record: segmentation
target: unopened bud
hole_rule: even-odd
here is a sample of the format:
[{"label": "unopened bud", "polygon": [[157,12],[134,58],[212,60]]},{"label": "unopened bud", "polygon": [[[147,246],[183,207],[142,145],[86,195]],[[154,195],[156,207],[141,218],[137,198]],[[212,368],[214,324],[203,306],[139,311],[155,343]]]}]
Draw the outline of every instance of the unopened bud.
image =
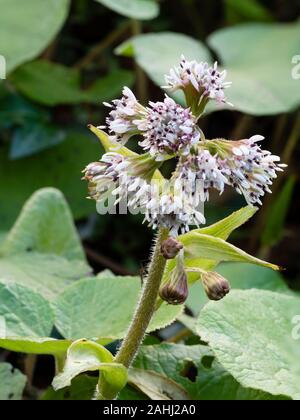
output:
[{"label": "unopened bud", "polygon": [[223,277],[217,273],[215,272],[208,272],[202,275],[202,280],[205,291],[209,299],[212,300],[217,301],[223,299],[230,291],[230,285],[228,281]]},{"label": "unopened bud", "polygon": [[179,241],[172,237],[170,237],[165,240],[165,242],[164,240],[161,246],[161,252],[165,259],[174,259],[178,254],[181,249],[183,249],[183,245]]},{"label": "unopened bud", "polygon": [[183,257],[183,250],[177,257],[177,264],[175,268],[171,273],[171,277],[166,283],[162,285],[160,289],[159,294],[162,299],[166,301],[170,304],[175,305],[183,304],[186,300],[188,296],[188,281],[186,272],[184,268]]}]

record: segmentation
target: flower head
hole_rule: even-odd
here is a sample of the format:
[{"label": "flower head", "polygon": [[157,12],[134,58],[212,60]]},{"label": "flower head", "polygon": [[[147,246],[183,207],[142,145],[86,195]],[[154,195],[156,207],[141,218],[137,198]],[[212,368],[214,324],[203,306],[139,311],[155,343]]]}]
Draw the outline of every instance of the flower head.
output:
[{"label": "flower head", "polygon": [[198,205],[201,201],[202,203],[209,200],[209,193],[210,189],[217,189],[222,195],[225,185],[229,183],[227,176],[228,171],[224,170],[220,164],[217,156],[213,156],[209,151],[203,147],[199,146],[195,153],[191,154],[185,158],[181,159],[177,168],[178,179],[182,180],[184,182],[186,194],[194,195]]},{"label": "flower head", "polygon": [[136,122],[138,127],[143,134],[144,140],[139,143],[145,150],[149,150],[150,154],[158,160],[164,160],[166,155],[177,155],[182,154],[187,156],[192,146],[198,142],[200,138],[200,132],[197,127],[196,120],[188,108],[186,109],[177,104],[173,99],[166,97],[164,101],[155,103],[151,102],[144,119]]},{"label": "flower head", "polygon": [[219,71],[217,62],[212,66],[205,62],[187,61],[183,55],[179,66],[171,69],[169,74],[165,77],[167,85],[164,87],[172,91],[183,90],[187,100],[188,105],[197,101],[200,106],[203,101],[203,106],[200,107],[200,111],[203,111],[204,107],[209,99],[215,100],[219,103],[228,103],[225,94],[224,90],[230,86],[232,82],[226,82],[226,76],[227,74],[225,70],[221,72]]},{"label": "flower head", "polygon": [[262,204],[260,199],[267,192],[271,193],[270,187],[277,176],[277,172],[282,171],[287,165],[279,163],[281,158],[268,151],[262,149],[257,143],[265,138],[259,135],[255,135],[248,139],[237,141],[216,140],[217,147],[220,147],[222,156],[219,160],[219,164],[227,174],[230,185],[234,187],[238,193],[243,194],[246,200],[250,204]]},{"label": "flower head", "polygon": [[[111,109],[109,115],[106,119],[106,124],[112,140],[120,143],[125,144],[129,139],[129,138],[138,133],[137,127],[134,121],[139,119],[144,115],[145,109],[137,100],[135,96],[132,91],[128,87],[124,87],[123,91],[123,95],[121,99],[113,100],[111,104],[106,102],[103,104]],[[106,128],[106,126],[102,126],[104,127],[99,128]]]},{"label": "flower head", "polygon": [[157,189],[151,188],[150,198],[146,204],[145,219],[151,227],[155,228],[160,227],[164,227],[170,230],[170,236],[177,237],[179,230],[183,233],[188,232],[191,225],[198,226],[205,223],[205,218],[202,212],[195,203],[195,196],[192,195],[186,192],[184,186],[179,182],[172,180],[171,181],[165,182],[163,186]]}]

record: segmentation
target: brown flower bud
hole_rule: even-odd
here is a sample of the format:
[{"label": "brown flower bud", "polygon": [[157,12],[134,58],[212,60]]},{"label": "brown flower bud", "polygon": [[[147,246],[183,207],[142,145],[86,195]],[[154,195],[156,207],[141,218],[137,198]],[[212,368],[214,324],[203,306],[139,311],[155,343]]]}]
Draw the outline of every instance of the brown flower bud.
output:
[{"label": "brown flower bud", "polygon": [[185,272],[179,273],[174,273],[169,281],[164,284],[161,288],[159,293],[161,298],[170,304],[175,305],[183,304],[186,300],[188,296],[188,291],[187,276]]},{"label": "brown flower bud", "polygon": [[181,249],[183,249],[183,245],[179,241],[172,237],[169,237],[162,243],[161,248],[161,252],[165,259],[174,259],[178,254]]},{"label": "brown flower bud", "polygon": [[175,305],[183,304],[186,300],[188,296],[188,281],[186,272],[184,266],[184,261],[183,250],[181,250],[176,258],[176,266],[172,272],[169,280],[162,285],[160,289],[159,294],[162,299],[166,301],[170,304]]},{"label": "brown flower bud", "polygon": [[212,300],[216,301],[220,300],[226,296],[229,293],[230,289],[230,285],[228,281],[223,277],[216,272],[208,272],[202,275],[202,280],[205,291],[209,299]]}]

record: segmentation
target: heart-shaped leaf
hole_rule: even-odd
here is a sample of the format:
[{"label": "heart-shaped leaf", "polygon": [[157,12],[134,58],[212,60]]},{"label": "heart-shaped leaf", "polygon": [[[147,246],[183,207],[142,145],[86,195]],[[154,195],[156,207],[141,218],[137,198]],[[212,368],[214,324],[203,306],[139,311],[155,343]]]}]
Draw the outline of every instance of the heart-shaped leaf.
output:
[{"label": "heart-shaped leaf", "polygon": [[61,192],[52,188],[46,188],[37,192],[28,200],[14,226],[6,238],[1,248],[0,261],[0,269],[2,277],[8,282],[16,282],[21,283],[39,292],[44,296],[51,299],[59,293],[72,282],[88,275],[92,271],[86,262],[78,235],[73,222],[70,210]]},{"label": "heart-shaped leaf", "polygon": [[48,254],[55,254],[71,260],[85,260],[84,254],[77,231],[76,230],[69,207],[63,195],[60,191],[53,188],[45,188],[34,193],[26,203],[23,208],[21,213],[7,237],[1,250],[1,255],[13,255],[30,251]]},{"label": "heart-shaped leaf", "polygon": [[[139,277],[106,277],[102,276],[99,278],[92,278],[79,281],[70,286],[58,297],[54,303],[54,307],[56,316],[56,327],[65,338],[70,339],[76,339],[84,337],[91,338],[101,338],[105,342],[124,337],[133,315],[141,290],[141,282]],[[164,327],[172,323],[181,312],[183,306],[174,306],[163,304],[156,313],[149,326],[148,332]]]},{"label": "heart-shaped leaf", "polygon": [[250,290],[248,291],[234,291],[219,303],[211,302],[201,311],[197,328],[201,339],[208,342],[220,363],[232,374],[234,378],[244,386],[264,391],[274,395],[284,395],[299,400],[300,396],[299,338],[296,333],[297,327],[293,322],[299,314],[300,306],[300,298],[261,290]]}]

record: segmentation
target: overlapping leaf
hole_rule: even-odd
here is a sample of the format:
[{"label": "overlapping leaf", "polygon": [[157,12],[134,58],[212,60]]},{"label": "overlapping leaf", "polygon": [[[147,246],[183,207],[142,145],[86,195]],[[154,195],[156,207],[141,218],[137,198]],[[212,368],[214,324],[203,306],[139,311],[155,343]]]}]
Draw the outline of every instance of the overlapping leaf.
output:
[{"label": "overlapping leaf", "polygon": [[37,192],[29,199],[14,226],[6,238],[1,248],[0,261],[1,276],[8,282],[18,282],[39,292],[47,298],[52,298],[59,293],[72,282],[88,275],[91,271],[86,262],[79,238],[72,220],[72,216],[63,195],[58,190],[47,188]]},{"label": "overlapping leaf", "polygon": [[[87,279],[76,282],[65,290],[54,302],[56,318],[56,327],[65,338],[70,339],[76,339],[84,337],[102,339],[104,343],[116,339],[124,337],[133,315],[141,289],[141,282],[139,277],[106,277],[102,276],[99,278]],[[163,304],[157,312],[152,320],[148,329],[149,332],[163,327],[173,322],[182,310],[182,306],[174,306]]]}]

